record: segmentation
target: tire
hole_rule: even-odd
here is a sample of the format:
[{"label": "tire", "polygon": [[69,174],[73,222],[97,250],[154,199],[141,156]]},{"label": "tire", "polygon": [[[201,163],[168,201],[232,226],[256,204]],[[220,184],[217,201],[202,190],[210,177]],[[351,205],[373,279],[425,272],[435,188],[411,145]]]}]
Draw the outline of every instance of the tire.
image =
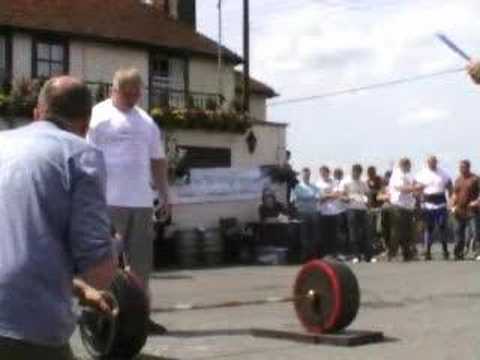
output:
[{"label": "tire", "polygon": [[80,324],[80,330],[82,341],[85,347],[91,356],[96,359],[120,359],[125,360],[130,359],[138,355],[146,343],[148,335],[148,322],[150,313],[148,298],[141,283],[134,274],[126,270],[118,269],[115,277],[110,289],[110,291],[118,304],[119,312],[113,323],[109,326],[108,331],[99,331],[94,325],[100,315],[89,312],[84,312]]},{"label": "tire", "polygon": [[129,359],[137,355],[145,345],[148,335],[148,322],[150,314],[148,298],[140,282],[133,273],[119,269],[111,288],[113,294],[118,301],[120,310],[116,330],[116,334],[111,351],[106,359]]},{"label": "tire", "polygon": [[[335,261],[327,260],[314,260],[304,265],[297,276],[294,287],[294,303],[296,315],[303,326],[308,332],[315,333],[331,333],[338,332],[349,326],[355,318],[358,312],[360,304],[360,291],[357,280],[353,272],[344,264]],[[311,289],[316,296],[312,297],[308,295]]]}]

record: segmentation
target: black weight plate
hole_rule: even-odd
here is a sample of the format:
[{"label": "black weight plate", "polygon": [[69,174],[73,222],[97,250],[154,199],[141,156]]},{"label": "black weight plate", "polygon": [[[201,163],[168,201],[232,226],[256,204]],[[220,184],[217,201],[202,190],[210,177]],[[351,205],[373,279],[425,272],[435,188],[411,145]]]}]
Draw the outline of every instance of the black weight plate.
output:
[{"label": "black weight plate", "polygon": [[[145,345],[148,335],[148,320],[150,315],[148,298],[138,278],[131,272],[119,269],[111,286],[110,292],[118,303],[119,312],[113,324],[108,325],[104,323],[103,327],[95,325],[104,321],[98,318],[98,314],[86,312],[83,313],[80,323],[80,328],[83,343],[92,357],[103,359],[130,359],[137,355]],[[105,348],[111,335],[110,345],[108,349]],[[113,330],[113,334],[109,333]]]},{"label": "black weight plate", "polygon": [[341,315],[339,320],[331,331],[333,332],[340,331],[349,326],[353,322],[357,315],[359,310],[361,297],[359,285],[356,276],[346,264],[329,260],[331,266],[334,268],[342,288],[342,294],[343,298]]}]

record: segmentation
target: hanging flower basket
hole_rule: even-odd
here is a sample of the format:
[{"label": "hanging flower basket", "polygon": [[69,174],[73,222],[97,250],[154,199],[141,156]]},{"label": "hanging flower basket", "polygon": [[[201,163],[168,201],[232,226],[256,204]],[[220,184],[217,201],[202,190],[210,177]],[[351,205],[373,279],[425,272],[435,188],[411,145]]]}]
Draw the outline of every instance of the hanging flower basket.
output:
[{"label": "hanging flower basket", "polygon": [[182,109],[160,108],[154,108],[151,112],[152,117],[161,128],[168,130],[172,129],[197,130],[243,134],[252,126],[251,120],[242,114],[231,111],[221,111],[194,109]]}]

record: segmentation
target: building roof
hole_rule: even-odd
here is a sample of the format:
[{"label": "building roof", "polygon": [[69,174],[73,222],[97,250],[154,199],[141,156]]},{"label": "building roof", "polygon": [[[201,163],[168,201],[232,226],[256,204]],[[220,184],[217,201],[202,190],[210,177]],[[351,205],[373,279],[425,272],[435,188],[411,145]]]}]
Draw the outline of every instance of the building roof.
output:
[{"label": "building roof", "polygon": [[[157,47],[181,53],[191,53],[209,56],[216,56],[218,50],[216,42],[197,32],[188,25],[172,19],[164,12],[154,7],[142,3],[138,0],[0,0],[0,26],[29,31],[56,33],[69,36],[89,38],[99,41],[117,42],[146,47]],[[226,48],[224,54],[226,60],[236,64],[242,61],[241,57]]]},{"label": "building roof", "polygon": [[[268,98],[272,98],[280,95],[272,88],[266,84],[260,81],[250,77],[250,89],[251,93],[265,96]],[[242,92],[243,88],[243,73],[240,71],[235,71],[236,87],[236,92]]]}]

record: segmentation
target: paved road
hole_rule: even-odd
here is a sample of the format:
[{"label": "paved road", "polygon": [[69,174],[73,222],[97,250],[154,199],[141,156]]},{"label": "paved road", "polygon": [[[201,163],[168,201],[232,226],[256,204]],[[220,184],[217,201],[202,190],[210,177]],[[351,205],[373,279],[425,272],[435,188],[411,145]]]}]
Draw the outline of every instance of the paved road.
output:
[{"label": "paved road", "polygon": [[[320,359],[337,360],[350,359],[381,360],[415,360],[419,359],[452,360],[469,360],[480,359],[480,262],[434,262],[358,264],[352,266],[359,280],[362,291],[362,308],[351,329],[382,330],[389,339],[387,342],[353,348],[345,348],[317,345],[307,345],[288,341],[254,338],[245,331],[252,327],[292,330],[300,330],[291,304],[280,304],[166,314],[155,313],[154,318],[169,328],[170,335],[150,338],[140,359],[147,360],[166,359]],[[213,303],[231,299],[247,300],[288,294],[299,267],[242,267],[222,269],[157,273],[153,282],[154,308],[189,302]],[[85,358],[85,353],[76,335],[73,341],[74,349],[79,358]]]}]

